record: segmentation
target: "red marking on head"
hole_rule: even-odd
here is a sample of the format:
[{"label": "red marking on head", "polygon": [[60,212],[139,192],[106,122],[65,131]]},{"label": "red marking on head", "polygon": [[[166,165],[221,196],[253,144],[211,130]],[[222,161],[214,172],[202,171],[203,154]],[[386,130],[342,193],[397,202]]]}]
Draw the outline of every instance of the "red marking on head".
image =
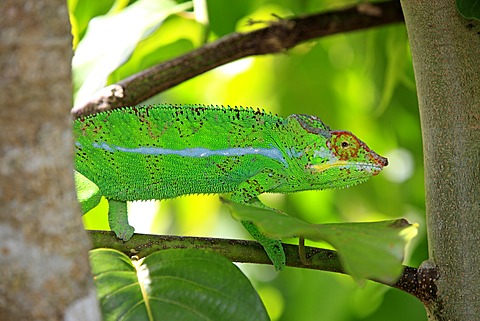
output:
[{"label": "red marking on head", "polygon": [[360,146],[369,148],[364,144],[355,136],[349,132],[343,131],[331,131],[332,137],[328,142],[328,146],[335,154],[340,160],[347,161],[357,157],[359,152]]}]

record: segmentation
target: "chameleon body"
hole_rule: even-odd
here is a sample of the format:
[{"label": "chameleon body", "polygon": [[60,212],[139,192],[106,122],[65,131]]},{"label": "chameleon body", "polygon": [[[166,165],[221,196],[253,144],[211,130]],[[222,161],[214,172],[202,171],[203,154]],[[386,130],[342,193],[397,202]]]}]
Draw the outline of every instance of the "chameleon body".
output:
[{"label": "chameleon body", "polygon": [[[294,114],[284,118],[249,108],[228,108],[213,106],[183,105],[156,105],[139,107],[126,107],[89,116],[74,121],[75,153],[75,168],[80,174],[77,183],[85,178],[98,186],[98,194],[81,203],[85,213],[97,204],[102,194],[109,202],[109,224],[118,237],[127,240],[133,235],[133,228],[127,224],[126,202],[137,200],[162,200],[189,194],[229,193],[231,201],[247,205],[267,208],[256,197],[263,193],[289,193],[298,191],[345,187],[359,183],[380,172],[388,160],[376,154],[354,135],[345,131],[333,131],[315,116]],[[280,241],[266,238],[250,222],[242,222],[249,232],[264,246],[277,268],[281,268],[283,252]]]}]

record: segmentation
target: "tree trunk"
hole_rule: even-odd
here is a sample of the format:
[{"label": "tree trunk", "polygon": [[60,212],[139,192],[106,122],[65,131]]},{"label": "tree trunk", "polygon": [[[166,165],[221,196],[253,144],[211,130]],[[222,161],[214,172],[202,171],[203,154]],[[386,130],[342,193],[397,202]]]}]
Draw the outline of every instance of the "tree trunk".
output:
[{"label": "tree trunk", "polygon": [[426,304],[430,320],[477,320],[480,315],[480,133],[480,23],[463,19],[457,11],[453,0],[417,1],[409,0],[401,0],[410,42],[417,86],[423,138],[424,152],[428,236],[429,245],[430,263],[436,266],[440,278],[435,282],[438,296]]},{"label": "tree trunk", "polygon": [[0,320],[92,320],[100,319],[89,267],[88,254],[90,243],[82,225],[74,194],[71,125],[68,115],[72,99],[71,70],[71,51],[72,41],[65,0],[34,0],[26,1],[9,0],[0,2],[0,83],[1,87],[0,104],[0,314]]}]

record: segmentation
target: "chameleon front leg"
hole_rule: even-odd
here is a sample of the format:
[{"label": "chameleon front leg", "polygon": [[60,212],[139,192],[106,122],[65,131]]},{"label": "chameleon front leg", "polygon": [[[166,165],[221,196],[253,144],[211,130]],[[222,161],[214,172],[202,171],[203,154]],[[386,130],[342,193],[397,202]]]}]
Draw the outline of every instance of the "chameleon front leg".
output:
[{"label": "chameleon front leg", "polygon": [[[269,190],[274,186],[278,185],[274,175],[271,172],[267,171],[256,175],[242,183],[230,197],[231,201],[244,205],[265,209],[278,213],[278,211],[263,204],[256,196]],[[286,259],[282,244],[280,240],[267,237],[265,234],[261,233],[256,225],[249,221],[242,221],[241,223],[251,236],[261,244],[277,271],[283,269],[286,263]]]},{"label": "chameleon front leg", "polygon": [[[117,238],[127,241],[131,238],[134,233],[134,228],[128,224],[127,205],[126,201],[119,201],[111,199],[108,199],[109,208],[108,213],[108,218],[110,229],[115,232]],[[85,214],[99,204],[102,197],[102,194],[99,187],[79,172],[75,171],[75,181],[78,199],[81,205],[83,214]]]},{"label": "chameleon front leg", "polygon": [[124,201],[120,201],[108,199],[109,208],[108,213],[108,218],[110,229],[115,232],[117,238],[127,241],[131,238],[134,233],[134,228],[128,224],[127,203]]}]

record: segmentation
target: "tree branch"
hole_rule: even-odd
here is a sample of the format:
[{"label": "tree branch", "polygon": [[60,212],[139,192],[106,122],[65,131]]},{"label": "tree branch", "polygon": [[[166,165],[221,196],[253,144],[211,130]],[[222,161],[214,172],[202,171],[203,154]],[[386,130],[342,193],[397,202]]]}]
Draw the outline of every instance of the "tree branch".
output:
[{"label": "tree branch", "polygon": [[281,20],[273,22],[267,27],[247,33],[234,33],[177,58],[161,63],[105,88],[86,104],[72,109],[72,116],[76,118],[119,107],[135,105],[159,93],[175,86],[189,79],[227,63],[249,56],[279,53],[309,40],[335,34],[379,26],[403,21],[402,9],[398,0],[375,4],[365,3],[344,9]]},{"label": "tree branch", "polygon": [[[136,256],[140,258],[161,250],[174,249],[200,249],[212,251],[225,257],[233,262],[244,263],[265,264],[270,265],[272,264],[261,245],[254,241],[213,238],[189,237],[162,235],[135,234],[127,243],[117,239],[113,232],[103,231],[89,231],[92,240],[93,248],[109,247],[122,252],[129,256]],[[415,268],[411,267],[404,267],[404,271],[398,281],[392,285],[376,280],[372,280],[401,290],[410,294],[425,302],[436,295],[435,281],[438,277],[435,269],[428,267]],[[312,269],[345,274],[336,251],[312,247],[305,247],[306,258],[312,263],[306,266],[300,258],[297,245],[282,244],[287,258],[286,265],[290,267]]]}]

